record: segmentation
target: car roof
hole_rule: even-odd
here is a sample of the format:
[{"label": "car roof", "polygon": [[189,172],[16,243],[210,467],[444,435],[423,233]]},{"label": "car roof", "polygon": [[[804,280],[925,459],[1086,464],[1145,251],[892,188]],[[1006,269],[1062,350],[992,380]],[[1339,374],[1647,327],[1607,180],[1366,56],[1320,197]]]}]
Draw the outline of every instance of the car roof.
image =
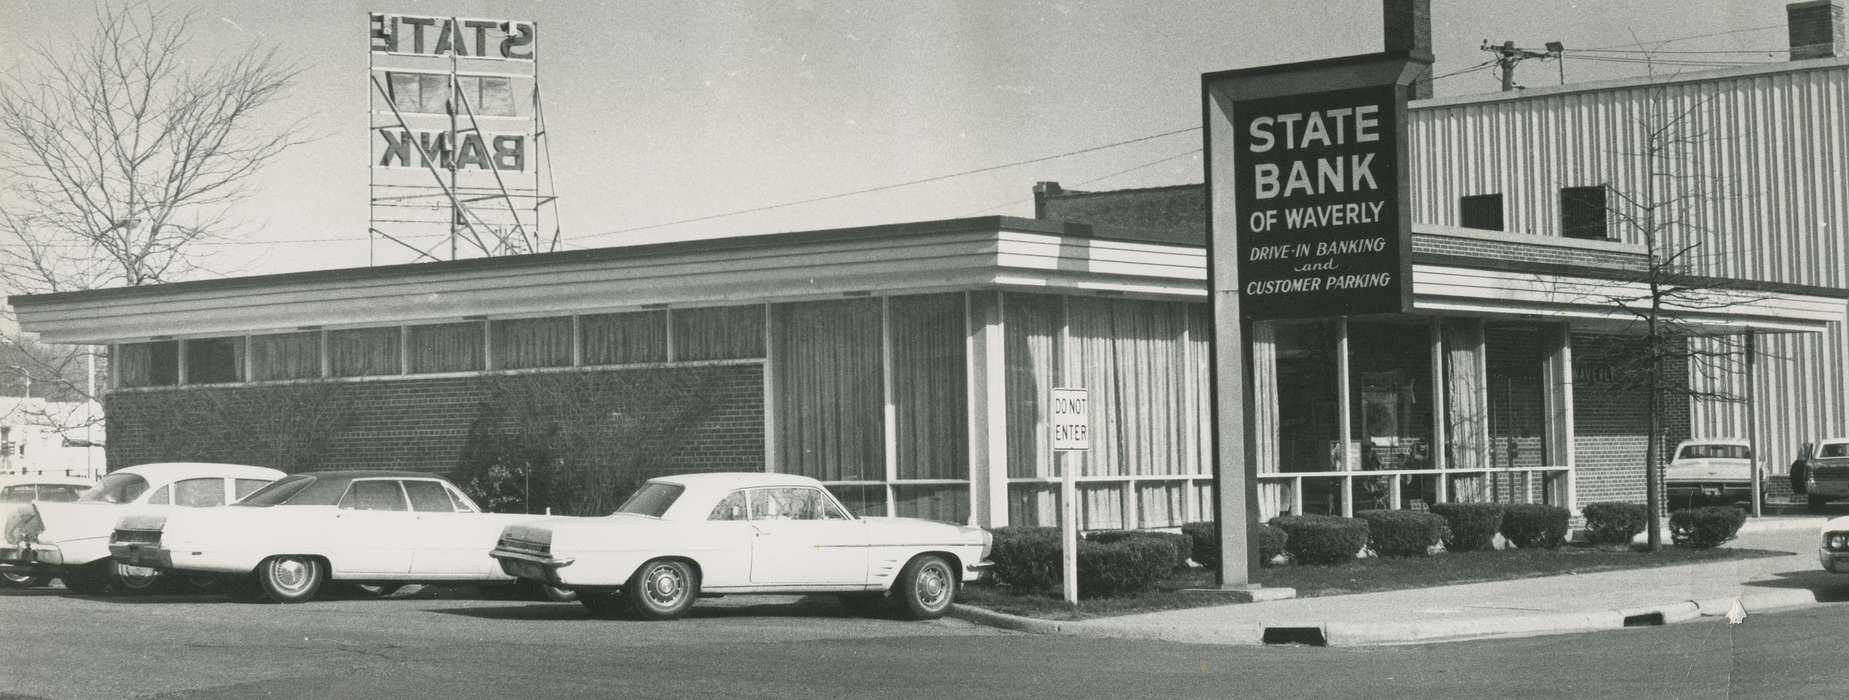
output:
[{"label": "car roof", "polygon": [[322,479],[343,479],[350,480],[370,478],[407,478],[444,479],[443,475],[438,473],[408,470],[375,470],[357,469],[355,470],[326,470],[299,472],[298,475],[312,476]]},{"label": "car roof", "polygon": [[87,478],[58,475],[0,475],[0,487],[22,485],[56,485],[93,486],[96,481]]},{"label": "car roof", "polygon": [[798,475],[766,472],[713,472],[707,473],[686,474],[657,477],[649,481],[672,483],[690,487],[734,489],[739,488],[765,486],[820,486],[820,482],[810,477]]},{"label": "car roof", "polygon": [[181,478],[206,477],[221,477],[277,480],[287,475],[280,470],[258,466],[218,463],[192,462],[167,462],[137,465],[115,470],[110,473],[126,473],[140,476],[150,481],[165,481]]}]

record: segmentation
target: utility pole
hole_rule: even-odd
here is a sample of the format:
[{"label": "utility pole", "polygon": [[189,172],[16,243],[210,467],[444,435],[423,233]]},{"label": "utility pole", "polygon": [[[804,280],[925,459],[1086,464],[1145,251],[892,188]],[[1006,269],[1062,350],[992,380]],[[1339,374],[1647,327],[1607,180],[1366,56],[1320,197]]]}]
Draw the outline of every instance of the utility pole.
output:
[{"label": "utility pole", "polygon": [[[1547,42],[1545,51],[1517,48],[1512,40],[1506,41],[1499,45],[1492,45],[1485,39],[1480,50],[1495,54],[1497,65],[1501,72],[1501,91],[1512,91],[1519,88],[1514,84],[1514,71],[1516,64],[1527,59],[1545,59],[1561,60],[1564,50],[1563,42],[1553,41]],[[1564,83],[1564,68],[1562,63],[1560,74],[1561,83]]]}]

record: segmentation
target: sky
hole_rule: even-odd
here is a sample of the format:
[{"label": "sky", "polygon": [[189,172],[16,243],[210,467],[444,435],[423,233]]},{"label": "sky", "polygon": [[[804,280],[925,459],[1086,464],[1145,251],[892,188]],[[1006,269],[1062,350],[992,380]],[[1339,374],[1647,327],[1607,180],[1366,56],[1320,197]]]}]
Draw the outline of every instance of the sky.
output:
[{"label": "sky", "polygon": [[[568,249],[984,215],[1032,216],[1031,187],[1044,179],[1087,191],[1201,182],[1199,80],[1204,72],[1376,52],[1382,48],[1379,0],[1302,0],[1049,2],[1010,1],[564,2],[317,0],[305,3],[199,1],[194,49],[201,61],[260,44],[303,69],[291,92],[254,125],[261,129],[300,120],[313,141],[285,152],[262,172],[232,216],[239,224],[228,243],[211,247],[210,266],[224,275],[264,274],[407,261],[391,243],[368,243],[368,11],[535,21],[561,233]],[[1499,80],[1480,44],[1508,40],[1527,48],[1558,40],[1571,49],[1658,49],[1679,59],[1753,63],[1785,59],[1784,3],[1764,0],[1651,0],[1595,2],[1432,0],[1438,97],[1496,91]],[[0,74],[28,76],[63,37],[91,32],[96,4],[83,0],[1,0],[13,37],[0,50]],[[1563,69],[1569,83],[1643,75],[1645,65],[1586,60],[1569,53]],[[1559,65],[1533,60],[1518,66],[1517,83],[1537,87],[1557,84]],[[1020,162],[1037,162],[789,207],[768,207]]]}]

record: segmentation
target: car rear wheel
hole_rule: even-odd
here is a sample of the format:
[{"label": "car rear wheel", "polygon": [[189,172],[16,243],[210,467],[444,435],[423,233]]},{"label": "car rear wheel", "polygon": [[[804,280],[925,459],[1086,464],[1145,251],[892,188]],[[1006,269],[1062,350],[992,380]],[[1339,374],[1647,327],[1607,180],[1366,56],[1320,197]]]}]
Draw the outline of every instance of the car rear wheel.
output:
[{"label": "car rear wheel", "polygon": [[318,558],[295,555],[285,555],[267,558],[257,568],[258,582],[265,597],[277,603],[299,603],[312,599],[326,578],[325,568]]},{"label": "car rear wheel", "polygon": [[924,555],[911,560],[901,572],[898,584],[899,595],[911,617],[920,620],[928,620],[940,618],[946,613],[955,599],[959,580],[950,562],[940,555]]},{"label": "car rear wheel", "polygon": [[1830,500],[1824,497],[1813,495],[1809,495],[1806,500],[1807,510],[1814,513],[1822,511]]},{"label": "car rear wheel", "polygon": [[637,617],[647,620],[672,620],[685,614],[697,597],[698,581],[690,565],[683,561],[668,559],[656,559],[646,563],[634,573],[624,589],[624,595]]},{"label": "car rear wheel", "polygon": [[43,586],[48,583],[49,577],[38,575],[9,572],[0,573],[0,585],[12,588],[25,589]]},{"label": "car rear wheel", "polygon": [[112,561],[109,568],[110,581],[118,592],[127,593],[144,593],[154,590],[164,576],[160,570],[147,567],[138,566]]}]

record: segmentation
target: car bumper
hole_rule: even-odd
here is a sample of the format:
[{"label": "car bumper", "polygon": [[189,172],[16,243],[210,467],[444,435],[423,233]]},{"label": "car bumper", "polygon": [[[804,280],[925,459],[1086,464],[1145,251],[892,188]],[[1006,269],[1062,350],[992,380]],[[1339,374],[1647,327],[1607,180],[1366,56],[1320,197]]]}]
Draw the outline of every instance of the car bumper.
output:
[{"label": "car bumper", "polygon": [[498,561],[503,572],[516,578],[532,580],[555,586],[564,584],[559,575],[559,569],[570,565],[575,561],[570,558],[553,558],[527,553],[496,549],[489,554]]},{"label": "car bumper", "polygon": [[173,552],[152,544],[134,543],[112,543],[109,547],[112,559],[126,564],[161,569],[174,569]]},{"label": "car bumper", "polygon": [[1742,482],[1732,482],[1701,481],[1703,482],[1674,482],[1665,484],[1665,490],[1671,498],[1695,497],[1750,498],[1752,493],[1752,485],[1750,481]]},{"label": "car bumper", "polygon": [[1849,551],[1833,551],[1828,549],[1820,548],[1818,554],[1820,564],[1824,570],[1833,573],[1842,573],[1849,574]]},{"label": "car bumper", "polygon": [[36,547],[16,546],[0,547],[0,571],[22,574],[55,574],[64,568],[65,562],[61,551],[57,546],[41,545]]}]

